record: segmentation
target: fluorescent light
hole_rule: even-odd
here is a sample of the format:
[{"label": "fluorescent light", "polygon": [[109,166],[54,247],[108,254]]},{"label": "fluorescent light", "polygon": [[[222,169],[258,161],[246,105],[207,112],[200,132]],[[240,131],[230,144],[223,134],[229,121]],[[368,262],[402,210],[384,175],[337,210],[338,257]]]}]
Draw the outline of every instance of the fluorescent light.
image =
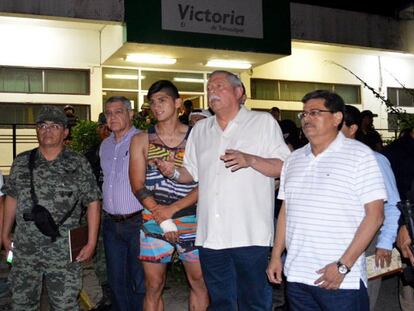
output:
[{"label": "fluorescent light", "polygon": [[169,65],[177,63],[175,58],[171,58],[153,55],[143,54],[130,54],[126,56],[126,61],[141,63],[152,64],[165,64]]},{"label": "fluorescent light", "polygon": [[206,66],[211,67],[233,68],[236,69],[248,69],[252,66],[251,65],[249,62],[243,61],[223,60],[219,59],[212,59],[207,62]]},{"label": "fluorescent light", "polygon": [[174,77],[173,80],[177,82],[181,82],[194,83],[204,83],[204,79],[200,78],[192,78],[178,77]]},{"label": "fluorescent light", "polygon": [[[128,74],[106,74],[104,75],[106,79],[115,79],[132,80],[138,80],[138,75]],[[145,76],[141,76],[141,80],[145,79]]]}]

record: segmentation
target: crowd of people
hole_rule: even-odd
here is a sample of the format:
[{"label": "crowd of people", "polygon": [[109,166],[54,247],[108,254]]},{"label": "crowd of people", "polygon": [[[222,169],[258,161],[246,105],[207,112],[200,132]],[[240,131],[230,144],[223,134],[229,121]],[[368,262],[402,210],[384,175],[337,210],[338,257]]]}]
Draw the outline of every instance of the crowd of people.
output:
[{"label": "crowd of people", "polygon": [[[41,290],[44,283],[52,310],[78,310],[78,296],[82,286],[81,263],[101,254],[106,258],[105,276],[112,310],[128,311],[145,310],[152,311],[169,310],[162,299],[169,265],[176,253],[184,268],[189,287],[188,310],[272,310],[272,284],[285,283],[287,301],[284,310],[373,310],[381,281],[368,281],[365,254],[367,248],[375,257],[376,264],[381,267],[389,265],[396,238],[403,255],[414,264],[409,227],[405,227],[396,204],[407,199],[408,191],[413,188],[414,130],[410,129],[392,144],[384,148],[372,125],[374,115],[345,104],[338,94],[323,90],[312,91],[303,97],[303,109],[299,114],[300,130],[292,120],[281,120],[280,110],[275,106],[267,113],[249,110],[245,107],[246,91],[239,77],[227,71],[214,71],[209,77],[207,86],[209,110],[193,109],[191,101],[183,102],[175,85],[169,80],[156,81],[148,90],[149,109],[157,122],[142,131],[133,126],[134,114],[130,100],[122,96],[113,96],[106,101],[98,122],[102,143],[87,152],[87,158],[69,149],[66,142],[71,122],[60,108],[45,106],[36,118],[37,148],[20,154],[14,161],[7,181],[0,189],[0,208],[1,240],[6,252],[12,250],[14,255],[10,278],[13,310],[39,310]],[[73,262],[69,260],[68,231],[78,226],[83,216],[89,226],[87,242]],[[178,116],[183,103],[186,111]]]}]

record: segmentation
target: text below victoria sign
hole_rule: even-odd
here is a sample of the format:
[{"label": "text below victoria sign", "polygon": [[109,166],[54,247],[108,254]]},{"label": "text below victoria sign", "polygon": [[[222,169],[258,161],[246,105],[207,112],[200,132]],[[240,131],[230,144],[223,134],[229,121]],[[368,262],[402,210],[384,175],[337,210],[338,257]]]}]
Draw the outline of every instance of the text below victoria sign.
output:
[{"label": "text below victoria sign", "polygon": [[262,0],[211,0],[162,0],[162,29],[187,32],[212,34],[233,36],[255,38],[263,38],[263,25]]}]

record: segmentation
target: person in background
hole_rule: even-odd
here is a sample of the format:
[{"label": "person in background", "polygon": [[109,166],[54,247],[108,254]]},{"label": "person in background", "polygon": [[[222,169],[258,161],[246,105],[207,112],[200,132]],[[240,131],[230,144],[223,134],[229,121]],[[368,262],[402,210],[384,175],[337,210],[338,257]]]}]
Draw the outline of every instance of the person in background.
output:
[{"label": "person in background", "polygon": [[108,127],[106,119],[104,113],[100,113],[98,119],[96,131],[100,139],[99,144],[93,146],[88,150],[84,154],[90,163],[95,176],[99,187],[102,189],[103,179],[103,175],[100,163],[99,151],[100,147],[102,141],[109,136],[111,132]]},{"label": "person in background", "polygon": [[69,131],[69,133],[67,137],[65,139],[66,143],[70,142],[71,140],[71,129],[79,122],[79,118],[75,115],[75,110],[73,106],[71,105],[66,105],[64,108],[64,112],[66,116],[68,121],[67,123],[67,127]]},{"label": "person in background", "polygon": [[133,113],[131,102],[123,96],[113,96],[107,100],[104,106],[104,111],[108,126],[112,133],[102,142],[99,153],[104,178],[103,185],[103,205],[104,217],[102,229],[107,266],[107,278],[111,293],[112,309],[118,311],[138,311],[143,309],[143,301],[145,292],[144,283],[144,274],[142,264],[138,259],[140,247],[139,230],[142,223],[142,205],[135,197],[132,191],[129,178],[129,150],[132,137],[139,132],[132,124]]},{"label": "person in background", "polygon": [[[64,140],[68,133],[66,116],[61,109],[53,106],[44,106],[36,118],[36,131],[39,147],[22,153],[14,159],[7,183],[2,188],[2,192],[6,194],[5,209],[2,237],[6,252],[10,251],[13,238],[13,261],[10,278],[11,284],[13,311],[31,311],[39,310],[42,284],[46,286],[50,305],[53,310],[79,310],[78,297],[81,287],[81,262],[89,260],[95,251],[100,219],[100,192],[89,164],[83,156],[65,147]],[[68,247],[68,231],[79,226],[82,205],[87,207],[88,241],[74,261],[70,262]],[[39,209],[48,212],[57,227],[59,234],[55,239],[42,230],[45,223],[51,223],[50,218],[38,213]],[[10,235],[15,221],[16,225],[13,237]],[[35,221],[35,217],[42,217],[42,223]]]},{"label": "person in background", "polygon": [[[0,234],[1,234],[3,226],[4,210],[4,198],[5,200],[4,194],[1,190],[2,186],[3,186],[4,182],[3,176],[1,170],[0,172]],[[2,241],[0,237],[0,251],[2,247]]]},{"label": "person in background", "polygon": [[272,107],[269,111],[269,112],[273,117],[275,120],[279,122],[280,120],[280,109],[277,107]]},{"label": "person in background", "polygon": [[[2,231],[3,226],[4,210],[4,204],[5,196],[1,189],[4,183],[2,172],[0,170],[0,234]],[[9,293],[9,287],[6,281],[0,281],[0,297],[2,297],[7,294]],[[2,244],[1,237],[0,240],[0,249],[1,251]],[[7,256],[7,252],[5,255]]]},{"label": "person in background", "polygon": [[[384,148],[383,153],[390,162],[395,176],[400,197],[402,202],[406,201],[409,197],[408,195],[412,186],[414,183],[414,128],[412,126],[404,129],[398,138]],[[399,291],[399,296],[401,309],[404,311],[414,310],[414,290],[413,285],[400,278]],[[408,252],[409,240],[406,226],[401,226],[399,233],[400,248],[405,264],[410,265],[413,261],[408,261],[407,258],[413,260],[412,252]]]},{"label": "person in background", "polygon": [[[377,267],[386,267],[390,265],[393,245],[396,240],[398,228],[398,223],[400,215],[397,204],[400,200],[394,175],[389,162],[385,156],[375,151],[374,153],[384,180],[387,194],[387,200],[384,204],[384,222],[375,238],[371,242],[366,252],[366,257],[375,254],[375,262]],[[341,130],[345,137],[352,139],[356,139],[359,128],[360,120],[360,111],[356,107],[349,105],[345,105],[344,123]],[[380,289],[382,277],[368,281],[368,292],[370,303],[370,311],[374,310]]]},{"label": "person in background", "polygon": [[208,111],[210,110],[200,109],[195,109],[190,113],[189,120],[189,125],[193,127],[197,122],[201,120],[209,117],[213,115]]},{"label": "person in background", "polygon": [[143,262],[145,274],[146,293],[144,305],[145,310],[164,310],[162,294],[165,285],[167,270],[167,264],[172,261],[175,249],[183,265],[190,285],[189,310],[206,310],[208,305],[208,292],[203,280],[198,251],[194,244],[197,222],[196,216],[197,188],[197,183],[181,184],[162,175],[157,167],[157,160],[171,159],[181,167],[186,143],[191,128],[178,120],[178,110],[181,105],[181,100],[177,89],[174,84],[167,80],[158,80],[149,88],[147,97],[150,101],[151,108],[158,121],[156,125],[136,135],[132,140],[130,150],[130,178],[133,191],[145,208],[143,214],[143,225],[141,231],[141,247],[139,259]]},{"label": "person in background", "polygon": [[159,160],[158,167],[163,175],[182,183],[195,181],[199,183],[199,191],[197,211],[197,227],[196,244],[199,248],[200,259],[204,277],[210,296],[210,310],[270,310],[272,305],[271,287],[266,278],[266,269],[274,228],[274,178],[279,176],[283,162],[290,153],[283,139],[281,131],[276,121],[267,113],[247,110],[241,103],[243,89],[239,77],[227,71],[214,71],[209,78],[207,86],[209,104],[216,116],[199,121],[191,132],[187,142],[183,167],[175,167],[173,162]]},{"label": "person in background", "polygon": [[[383,179],[375,157],[369,148],[358,141],[347,139],[340,131],[343,123],[344,107],[343,99],[335,93],[323,90],[316,90],[303,96],[303,111],[298,115],[309,144],[293,152],[283,165],[278,198],[284,200],[279,214],[274,245],[267,273],[270,281],[274,283],[282,283],[282,269],[287,277],[287,293],[290,311],[317,310],[357,310],[366,311],[370,309],[366,286],[367,280],[364,251],[383,222],[383,201],[387,198]],[[281,256],[286,247],[288,253],[283,267]]]},{"label": "person in background", "polygon": [[149,116],[150,116],[151,112],[150,105],[147,103],[143,103],[141,107],[141,111],[138,113],[141,117],[145,118]]},{"label": "person in background", "polygon": [[360,131],[358,134],[357,139],[362,142],[368,146],[373,150],[379,152],[383,149],[383,144],[381,136],[375,129],[373,123],[373,118],[378,116],[377,114],[373,114],[371,110],[365,110],[361,112],[361,120]]},{"label": "person in background", "polygon": [[[97,307],[110,306],[110,290],[107,281],[107,277],[105,253],[103,242],[102,228],[103,214],[101,214],[101,222],[96,249],[96,252],[93,258],[95,273],[99,281],[99,284],[102,289],[102,296],[101,300],[97,302]],[[104,113],[99,113],[96,131],[100,139],[99,143],[88,150],[84,155],[90,163],[98,185],[102,191],[103,178],[103,174],[100,163],[99,153],[101,142],[110,135],[110,133]],[[86,290],[84,286],[82,290]]]},{"label": "person in background", "polygon": [[286,119],[279,122],[280,127],[282,131],[285,141],[291,151],[293,151],[303,146],[301,143],[299,134],[299,130],[296,125],[294,121],[287,119]]},{"label": "person in background", "polygon": [[184,124],[188,125],[189,123],[189,117],[193,109],[193,104],[191,100],[185,100],[183,104],[184,111],[182,115],[179,116],[179,121]]}]

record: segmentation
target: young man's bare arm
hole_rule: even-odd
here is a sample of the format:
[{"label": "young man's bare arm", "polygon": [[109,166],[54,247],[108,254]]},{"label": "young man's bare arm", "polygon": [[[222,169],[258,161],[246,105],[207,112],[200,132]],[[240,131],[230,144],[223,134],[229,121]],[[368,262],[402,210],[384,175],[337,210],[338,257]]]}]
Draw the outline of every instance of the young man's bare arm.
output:
[{"label": "young man's bare arm", "polygon": [[133,137],[131,141],[130,151],[129,175],[131,187],[133,192],[142,205],[147,209],[152,212],[156,208],[157,204],[153,197],[150,193],[145,194],[145,184],[147,159],[148,145],[148,134],[145,132],[141,132]]},{"label": "young man's bare arm", "polygon": [[140,133],[132,138],[130,149],[130,156],[129,173],[131,186],[134,193],[146,209],[154,213],[154,219],[158,222],[167,219],[166,216],[170,216],[170,218],[177,212],[196,203],[198,196],[198,189],[194,189],[185,197],[175,202],[168,207],[163,206],[163,209],[158,209],[159,206],[153,197],[145,188],[146,166],[148,146],[148,137],[147,133]]},{"label": "young man's bare arm", "polygon": [[[192,176],[191,175],[187,170],[185,167],[178,167],[180,168],[175,167],[174,163],[169,161],[160,160],[156,160],[156,164],[161,173],[168,178],[174,178],[177,182],[182,183],[189,183],[194,181]],[[174,175],[176,174],[177,171],[179,175]]]}]

